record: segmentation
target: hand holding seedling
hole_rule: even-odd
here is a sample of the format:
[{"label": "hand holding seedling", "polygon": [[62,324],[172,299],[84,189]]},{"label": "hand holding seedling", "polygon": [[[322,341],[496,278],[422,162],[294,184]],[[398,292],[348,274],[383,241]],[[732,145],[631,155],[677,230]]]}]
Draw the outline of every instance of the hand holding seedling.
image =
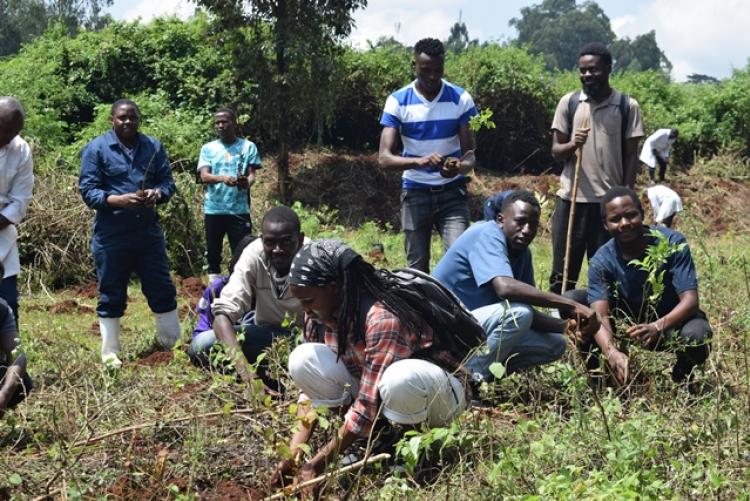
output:
[{"label": "hand holding seedling", "polygon": [[236,186],[238,183],[238,179],[232,176],[222,176],[222,182],[227,185],[230,186]]},{"label": "hand holding seedling", "polygon": [[147,208],[153,208],[161,197],[161,192],[157,189],[147,189],[143,191],[142,200],[143,198],[143,206]]},{"label": "hand holding seedling", "polygon": [[627,355],[618,350],[612,350],[607,355],[607,361],[617,384],[622,385],[628,381],[629,373],[629,359]]},{"label": "hand holding seedling", "polygon": [[460,159],[453,157],[448,157],[444,162],[440,172],[441,176],[445,178],[450,178],[454,177],[460,173]]},{"label": "hand holding seedling", "polygon": [[658,339],[660,331],[655,321],[654,323],[640,324],[630,327],[626,332],[631,339],[642,346],[647,347],[652,345]]},{"label": "hand holding seedling", "polygon": [[[296,477],[295,477],[293,485],[297,485],[314,479],[321,474],[322,474],[325,468],[325,463],[320,463],[308,462],[301,466]],[[304,487],[299,493],[301,499],[316,499],[318,492],[320,489],[320,484]]]},{"label": "hand holding seedling", "polygon": [[417,158],[415,161],[418,167],[434,167],[441,166],[445,159],[441,154],[433,153],[427,156]]},{"label": "hand holding seedling", "polygon": [[137,209],[145,207],[145,198],[144,194],[140,194],[137,192],[132,192],[119,195],[109,195],[106,200],[108,205],[115,208],[126,209]]},{"label": "hand holding seedling", "polygon": [[451,178],[463,173],[464,174],[473,169],[474,152],[473,150],[469,150],[464,153],[460,159],[455,157],[450,157],[444,160],[444,162],[440,172],[442,177],[447,178]]},{"label": "hand holding seedling", "polygon": [[573,308],[573,312],[566,326],[566,333],[571,340],[577,342],[591,339],[599,329],[601,324],[595,311],[592,309],[580,304],[576,304]]}]

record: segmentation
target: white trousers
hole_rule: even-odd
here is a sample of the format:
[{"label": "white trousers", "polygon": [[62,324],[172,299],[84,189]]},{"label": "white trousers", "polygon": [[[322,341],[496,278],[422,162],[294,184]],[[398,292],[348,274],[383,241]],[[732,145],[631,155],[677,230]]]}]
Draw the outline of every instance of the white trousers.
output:
[{"label": "white trousers", "polygon": [[[433,363],[419,359],[404,359],[391,364],[383,373],[377,385],[382,404],[382,415],[393,422],[401,424],[414,424],[425,422],[429,426],[445,426],[467,408],[465,389],[460,380]],[[348,405],[357,397],[359,390],[359,381],[349,373],[343,361],[337,359],[336,353],[323,343],[302,343],[292,352],[289,359],[289,371],[294,382],[312,401],[313,406],[338,407]]]}]

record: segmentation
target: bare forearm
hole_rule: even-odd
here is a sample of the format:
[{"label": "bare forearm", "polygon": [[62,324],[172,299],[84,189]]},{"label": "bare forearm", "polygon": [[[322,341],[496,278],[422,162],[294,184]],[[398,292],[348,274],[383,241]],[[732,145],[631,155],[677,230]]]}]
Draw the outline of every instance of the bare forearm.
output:
[{"label": "bare forearm", "polygon": [[532,306],[537,306],[553,308],[571,309],[575,307],[576,303],[568,298],[540,290],[528,284],[516,280],[512,280],[499,287],[495,287],[496,294],[501,297],[511,302],[520,302]]},{"label": "bare forearm", "polygon": [[348,431],[345,425],[342,425],[339,429],[335,437],[321,448],[310,462],[322,469],[325,465],[329,464],[337,458],[340,453],[348,449],[358,437],[358,436]]},{"label": "bare forearm", "polygon": [[476,166],[476,158],[475,153],[471,152],[466,154],[461,161],[460,166],[460,173],[464,175],[469,174],[475,170]]},{"label": "bare forearm", "polygon": [[535,312],[532,320],[531,329],[537,332],[548,333],[563,333],[566,329],[567,322],[568,321],[553,317],[542,312],[536,311]]},{"label": "bare forearm", "polygon": [[574,141],[570,141],[563,143],[554,143],[552,149],[552,155],[555,160],[562,161],[566,161],[572,157],[576,150],[576,145]]},{"label": "bare forearm", "polygon": [[201,183],[210,185],[214,184],[219,184],[225,182],[227,176],[221,176],[210,174],[201,175]]},{"label": "bare forearm", "polygon": [[416,160],[416,157],[404,157],[388,152],[380,152],[378,159],[379,165],[386,170],[401,171],[419,167]]},{"label": "bare forearm", "polygon": [[685,295],[681,298],[677,305],[665,316],[655,321],[656,326],[658,331],[662,332],[682,326],[688,319],[697,314],[699,310],[699,306],[697,293],[693,294]]},{"label": "bare forearm", "polygon": [[7,371],[1,388],[0,389],[0,409],[5,409],[13,396],[19,383],[21,382],[23,374],[25,370],[25,357],[23,361],[23,366],[18,365],[18,361],[9,367]]},{"label": "bare forearm", "polygon": [[623,181],[626,186],[632,189],[634,188],[636,176],[636,165],[637,159],[632,158],[630,159],[626,159],[625,162],[623,176]]}]

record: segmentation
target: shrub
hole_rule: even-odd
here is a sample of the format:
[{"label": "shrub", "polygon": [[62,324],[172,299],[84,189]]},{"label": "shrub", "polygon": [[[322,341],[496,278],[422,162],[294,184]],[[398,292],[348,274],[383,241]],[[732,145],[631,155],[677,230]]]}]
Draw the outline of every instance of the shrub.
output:
[{"label": "shrub", "polygon": [[462,55],[449,57],[446,63],[446,76],[469,91],[479,109],[490,108],[493,112],[492,119],[496,125],[496,129],[486,129],[477,133],[477,156],[483,167],[506,172],[522,163],[535,172],[541,171],[552,162],[549,150],[549,129],[555,105],[559,96],[553,96],[551,75],[545,70],[542,58],[530,54],[523,49],[504,47],[492,44],[482,47],[472,47]]}]

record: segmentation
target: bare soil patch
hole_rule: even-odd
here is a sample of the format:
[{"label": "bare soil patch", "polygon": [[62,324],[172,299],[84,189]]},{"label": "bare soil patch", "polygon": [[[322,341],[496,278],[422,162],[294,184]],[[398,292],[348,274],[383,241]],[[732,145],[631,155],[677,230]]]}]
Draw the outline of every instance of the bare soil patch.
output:
[{"label": "bare soil patch", "polygon": [[170,363],[173,358],[173,353],[170,351],[158,351],[143,357],[137,361],[137,365],[146,366],[155,366],[166,365]]},{"label": "bare soil patch", "polygon": [[88,305],[79,304],[76,300],[68,299],[53,304],[47,307],[47,311],[52,314],[91,314],[95,312],[94,308]]}]

